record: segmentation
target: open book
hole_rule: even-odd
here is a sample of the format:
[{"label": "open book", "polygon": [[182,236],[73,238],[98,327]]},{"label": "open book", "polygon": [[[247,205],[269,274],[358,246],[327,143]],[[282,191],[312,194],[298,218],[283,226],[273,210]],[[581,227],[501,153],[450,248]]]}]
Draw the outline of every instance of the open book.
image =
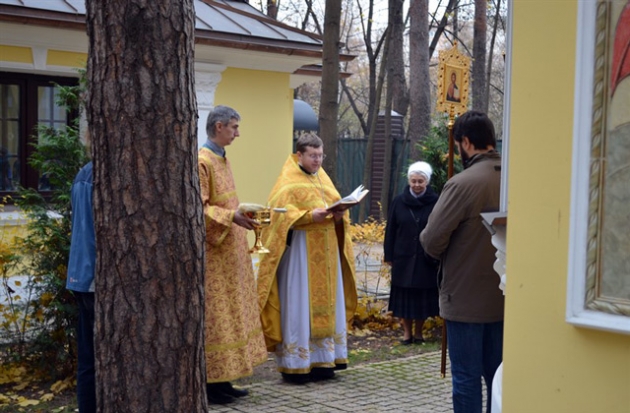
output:
[{"label": "open book", "polygon": [[359,185],[352,193],[331,205],[327,210],[333,212],[344,211],[349,208],[357,204],[366,196],[369,191],[368,189],[364,189],[363,185]]}]

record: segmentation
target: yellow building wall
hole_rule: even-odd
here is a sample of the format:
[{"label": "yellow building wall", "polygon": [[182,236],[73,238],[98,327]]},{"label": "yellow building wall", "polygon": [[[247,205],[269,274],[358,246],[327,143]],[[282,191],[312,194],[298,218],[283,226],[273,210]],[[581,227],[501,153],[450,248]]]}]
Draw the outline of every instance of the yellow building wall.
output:
[{"label": "yellow building wall", "polygon": [[[266,204],[268,196],[284,162],[292,150],[293,112],[293,98],[289,83],[289,73],[282,73],[229,68],[223,72],[215,94],[214,104],[231,106],[241,114],[240,135],[231,145],[226,148],[227,156],[231,163],[240,202]],[[200,119],[204,123],[207,119]]]},{"label": "yellow building wall", "polygon": [[68,66],[78,68],[86,68],[88,55],[84,53],[71,52],[55,50],[48,50],[47,57],[47,64],[51,65],[62,66]]},{"label": "yellow building wall", "polygon": [[575,327],[565,321],[568,261],[571,172],[576,45],[577,1],[515,1],[513,5],[513,42],[509,173],[506,314],[504,352],[503,413],[535,412],[572,413],[630,413],[630,336]]},{"label": "yellow building wall", "polygon": [[[75,68],[84,68],[87,61],[87,54],[85,53],[63,51],[49,49],[46,54],[46,65],[65,66]],[[3,45],[0,44],[0,60],[9,62],[33,64],[33,53],[31,47],[23,47]]]},{"label": "yellow building wall", "polygon": [[30,47],[24,47],[1,45],[0,43],[0,60],[5,61],[9,61],[13,62],[22,63],[33,64],[33,59],[32,52]]}]

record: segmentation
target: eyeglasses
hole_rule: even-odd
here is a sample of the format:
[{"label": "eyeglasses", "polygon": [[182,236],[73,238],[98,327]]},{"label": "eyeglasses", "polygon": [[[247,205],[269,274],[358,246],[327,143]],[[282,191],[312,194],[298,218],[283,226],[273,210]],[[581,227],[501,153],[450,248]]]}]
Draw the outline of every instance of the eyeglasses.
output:
[{"label": "eyeglasses", "polygon": [[322,160],[326,159],[327,154],[311,154],[307,156],[312,160]]}]

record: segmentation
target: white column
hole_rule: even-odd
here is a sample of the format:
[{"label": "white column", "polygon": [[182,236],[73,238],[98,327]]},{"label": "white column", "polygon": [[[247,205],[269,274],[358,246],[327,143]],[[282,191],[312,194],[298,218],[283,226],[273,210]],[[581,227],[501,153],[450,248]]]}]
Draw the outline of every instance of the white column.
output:
[{"label": "white column", "polygon": [[221,74],[226,68],[226,66],[206,63],[195,63],[195,89],[197,98],[198,110],[198,146],[200,149],[207,139],[206,128],[207,117],[210,111],[215,105],[214,101],[216,89],[221,80]]}]

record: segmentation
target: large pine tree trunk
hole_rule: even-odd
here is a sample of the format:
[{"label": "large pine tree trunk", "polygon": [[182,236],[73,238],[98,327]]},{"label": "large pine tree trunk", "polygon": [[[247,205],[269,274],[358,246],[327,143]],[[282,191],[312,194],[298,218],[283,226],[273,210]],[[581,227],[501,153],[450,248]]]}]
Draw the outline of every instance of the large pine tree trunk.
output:
[{"label": "large pine tree trunk", "polygon": [[326,0],[324,25],[323,48],[322,85],[319,116],[320,126],[320,136],[324,144],[324,149],[327,155],[324,165],[326,172],[336,184],[337,142],[337,130],[339,78],[339,67],[341,4],[340,0]]},{"label": "large pine tree trunk", "polygon": [[125,0],[91,1],[86,1],[89,42],[87,115],[93,144],[95,225],[97,240],[96,307],[96,353],[97,401],[99,412],[189,413],[207,411],[203,349],[203,295],[204,229],[197,168],[197,116],[194,89],[194,0]]},{"label": "large pine tree trunk", "polygon": [[429,29],[428,0],[411,0],[409,12],[410,16],[409,52],[410,76],[410,104],[409,135],[411,142],[411,156],[413,160],[419,160],[419,152],[416,144],[428,135],[431,123],[431,87],[429,71]]},{"label": "large pine tree trunk", "polygon": [[486,69],[486,48],[487,26],[487,0],[475,0],[473,43],[472,83],[472,106],[474,110],[478,110],[483,112],[487,112],[488,104],[488,97],[486,93]]}]

